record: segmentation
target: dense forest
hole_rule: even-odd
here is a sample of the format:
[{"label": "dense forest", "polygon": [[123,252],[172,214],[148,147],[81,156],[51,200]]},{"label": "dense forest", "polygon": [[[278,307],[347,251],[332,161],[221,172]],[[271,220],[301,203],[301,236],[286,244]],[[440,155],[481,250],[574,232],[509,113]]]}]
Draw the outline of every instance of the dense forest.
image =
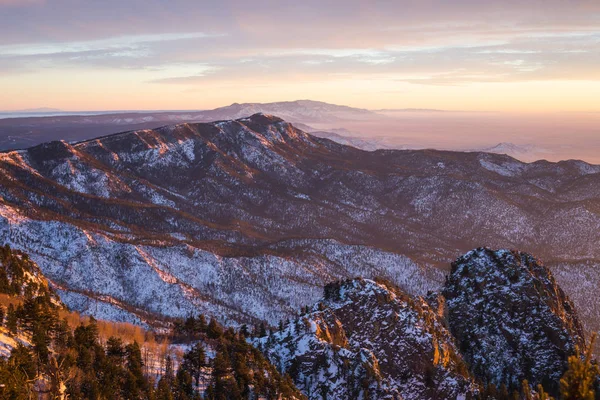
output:
[{"label": "dense forest", "polygon": [[[137,399],[178,400],[197,399],[302,398],[288,376],[282,376],[265,359],[259,351],[247,343],[244,334],[247,330],[226,329],[213,319],[207,323],[203,316],[173,321],[171,330],[158,335],[127,324],[112,323],[79,316],[66,310],[37,269],[25,254],[3,247],[0,251],[0,289],[3,304],[0,308],[0,330],[6,342],[10,337],[15,346],[6,358],[0,358],[0,398],[5,399],[28,399],[41,397],[51,399]],[[161,345],[168,347],[178,347],[186,350],[182,354],[172,351],[160,351]],[[148,352],[161,353],[150,358]]]}]

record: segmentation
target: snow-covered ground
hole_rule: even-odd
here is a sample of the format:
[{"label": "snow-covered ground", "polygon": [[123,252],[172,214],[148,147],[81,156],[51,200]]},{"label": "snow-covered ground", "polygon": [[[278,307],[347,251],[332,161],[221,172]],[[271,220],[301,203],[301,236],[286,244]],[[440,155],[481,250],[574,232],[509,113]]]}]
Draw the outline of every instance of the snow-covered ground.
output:
[{"label": "snow-covered ground", "polygon": [[134,314],[139,311],[168,316],[181,317],[199,313],[217,316],[221,321],[234,324],[251,323],[265,319],[273,324],[319,298],[324,284],[333,280],[358,276],[388,278],[413,294],[423,295],[429,290],[435,290],[443,280],[443,272],[426,271],[407,257],[365,246],[347,245],[331,240],[311,240],[291,241],[277,245],[282,249],[303,245],[302,256],[294,258],[269,254],[252,257],[222,257],[209,251],[183,244],[168,246],[138,245],[118,242],[105,235],[85,230],[63,222],[51,221],[38,221],[16,216],[6,207],[0,210],[0,241],[29,253],[50,280],[54,282],[64,303],[73,310],[91,314],[101,319],[144,324],[143,318]]}]

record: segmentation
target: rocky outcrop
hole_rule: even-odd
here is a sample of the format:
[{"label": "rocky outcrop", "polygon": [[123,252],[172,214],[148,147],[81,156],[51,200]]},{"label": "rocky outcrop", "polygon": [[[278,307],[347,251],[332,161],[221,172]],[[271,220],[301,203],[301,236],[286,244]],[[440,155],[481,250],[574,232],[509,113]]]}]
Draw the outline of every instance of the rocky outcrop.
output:
[{"label": "rocky outcrop", "polygon": [[315,307],[294,320],[283,325],[281,330],[259,339],[254,342],[280,370],[290,374],[298,388],[311,399],[458,399],[463,398],[475,388],[450,334],[443,325],[441,320],[422,298],[411,298],[388,282],[356,279],[326,285],[324,298]]},{"label": "rocky outcrop", "polygon": [[504,250],[494,251],[487,248],[478,248],[457,259],[452,265],[452,270],[443,291],[446,300],[447,318],[451,330],[458,340],[461,351],[473,374],[484,383],[492,383],[498,386],[503,384],[512,389],[520,388],[522,380],[527,379],[532,385],[543,384],[546,389],[555,393],[558,388],[558,383],[567,366],[567,358],[585,347],[582,327],[575,312],[573,304],[558,285],[550,272],[539,260],[526,253]]}]

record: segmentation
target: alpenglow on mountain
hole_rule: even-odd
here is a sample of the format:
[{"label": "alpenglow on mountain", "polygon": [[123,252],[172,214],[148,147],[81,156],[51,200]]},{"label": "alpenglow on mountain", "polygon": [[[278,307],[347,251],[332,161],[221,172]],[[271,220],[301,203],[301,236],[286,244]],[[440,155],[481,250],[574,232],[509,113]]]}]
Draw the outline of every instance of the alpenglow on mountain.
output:
[{"label": "alpenglow on mountain", "polygon": [[556,283],[550,271],[531,255],[514,251],[478,248],[462,256],[452,264],[452,273],[440,293],[430,293],[426,298],[410,296],[389,281],[380,280],[350,279],[325,285],[323,298],[311,308],[307,308],[292,320],[280,325],[278,331],[252,341],[280,371],[288,373],[301,391],[314,400],[326,398],[345,399],[509,399],[514,393],[529,385],[539,390],[538,384],[555,397],[559,394],[560,380],[568,369],[567,359],[580,353],[586,346],[578,317],[573,305]]},{"label": "alpenglow on mountain", "polygon": [[594,266],[599,258],[600,226],[600,167],[577,161],[522,163],[506,156],[482,153],[383,150],[368,152],[309,135],[277,117],[259,114],[246,118],[209,123],[183,124],[117,134],[77,143],[51,142],[25,150],[0,153],[0,240],[29,253],[56,287],[64,302],[74,309],[117,320],[148,321],[157,316],[187,316],[191,311],[218,316],[223,323],[257,323],[264,319],[273,324],[318,299],[326,282],[359,276],[386,278],[411,294],[423,295],[442,286],[449,263],[462,253],[483,244],[499,248],[519,248],[542,257],[580,311],[586,330],[598,329],[599,311],[594,303],[585,301],[586,292],[600,283],[600,274]]},{"label": "alpenglow on mountain", "polygon": [[[176,124],[186,122],[208,122],[242,118],[257,113],[274,114],[301,127],[307,126],[307,129],[314,129],[304,124],[339,123],[369,119],[376,120],[384,116],[368,110],[310,100],[298,100],[269,103],[234,103],[230,105],[209,110],[167,111],[139,111],[71,113],[65,112],[43,116],[33,114],[10,117],[0,114],[0,150],[21,149],[53,140],[81,141],[116,132],[147,129],[167,124]],[[346,139],[333,135],[337,139]]]},{"label": "alpenglow on mountain", "polygon": [[[39,268],[25,253],[0,246],[0,294],[8,309],[0,308],[0,382],[0,398],[52,397],[63,398],[217,399],[221,398],[242,399],[268,398],[287,399],[398,399],[431,400],[440,398],[502,400],[516,398],[542,398],[543,392],[564,398],[595,398],[578,394],[593,391],[600,381],[597,367],[578,358],[582,348],[587,347],[575,309],[555,281],[550,271],[531,255],[507,250],[476,249],[459,258],[452,266],[452,273],[441,291],[424,297],[411,296],[388,280],[348,279],[326,284],[322,299],[269,330],[262,324],[251,329],[226,327],[200,314],[170,320],[160,328],[159,347],[152,333],[129,324],[92,320],[65,309]],[[578,380],[587,368],[587,381]]]}]

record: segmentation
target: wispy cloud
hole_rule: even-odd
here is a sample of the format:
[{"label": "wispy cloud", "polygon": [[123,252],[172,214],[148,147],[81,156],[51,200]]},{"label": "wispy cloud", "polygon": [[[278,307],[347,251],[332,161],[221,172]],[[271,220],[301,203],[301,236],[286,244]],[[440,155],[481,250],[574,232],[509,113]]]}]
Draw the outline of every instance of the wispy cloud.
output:
[{"label": "wispy cloud", "polygon": [[106,50],[136,49],[148,47],[148,45],[156,43],[189,39],[206,38],[224,36],[221,34],[209,34],[201,32],[194,32],[192,33],[176,33],[133,35],[128,35],[83,41],[45,42],[26,44],[4,45],[0,45],[0,56],[23,56],[46,55],[68,53],[79,53]]},{"label": "wispy cloud", "polygon": [[190,0],[146,0],[87,2],[66,0],[28,1],[0,0],[0,76],[14,76],[13,81],[63,71],[65,83],[72,71],[102,71],[108,77],[129,79],[131,71],[142,71],[139,80],[154,91],[158,83],[187,90],[194,85],[218,84],[231,86],[243,82],[272,85],[291,80],[298,82],[329,82],[337,80],[385,80],[423,85],[464,85],[476,82],[512,82],[600,80],[600,4],[596,1],[577,1],[547,0],[543,3],[516,1],[444,0],[380,2],[366,2],[358,0],[332,1],[277,2],[257,0],[249,7],[241,0],[207,0],[200,3]]}]

